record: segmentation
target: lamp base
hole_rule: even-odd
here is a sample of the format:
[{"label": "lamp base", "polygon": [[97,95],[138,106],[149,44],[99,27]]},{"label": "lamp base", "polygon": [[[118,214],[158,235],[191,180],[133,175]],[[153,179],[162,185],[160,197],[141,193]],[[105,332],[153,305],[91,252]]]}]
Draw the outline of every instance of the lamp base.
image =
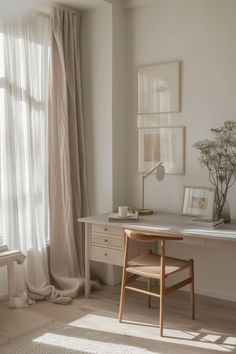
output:
[{"label": "lamp base", "polygon": [[153,210],[151,209],[139,209],[138,212],[139,215],[152,215],[153,214]]}]

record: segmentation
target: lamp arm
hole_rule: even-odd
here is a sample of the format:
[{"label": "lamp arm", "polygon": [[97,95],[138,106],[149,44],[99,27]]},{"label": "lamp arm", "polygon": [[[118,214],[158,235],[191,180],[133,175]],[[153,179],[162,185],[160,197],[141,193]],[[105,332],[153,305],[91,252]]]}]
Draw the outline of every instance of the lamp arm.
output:
[{"label": "lamp arm", "polygon": [[163,164],[163,161],[157,163],[153,166],[152,166],[150,170],[149,170],[144,174],[143,175],[143,179],[147,178],[147,177],[153,173],[156,169]]},{"label": "lamp arm", "polygon": [[141,175],[141,209],[139,209],[139,214],[142,215],[149,215],[153,214],[153,210],[151,209],[144,209],[144,183],[146,178],[151,175],[154,171],[158,171],[161,165],[162,166],[161,168],[160,173],[161,171],[161,175],[158,176],[158,180],[160,181],[163,179],[164,175],[164,172],[165,170],[163,165],[162,167],[163,162],[161,160],[160,162],[156,162],[147,172]]}]

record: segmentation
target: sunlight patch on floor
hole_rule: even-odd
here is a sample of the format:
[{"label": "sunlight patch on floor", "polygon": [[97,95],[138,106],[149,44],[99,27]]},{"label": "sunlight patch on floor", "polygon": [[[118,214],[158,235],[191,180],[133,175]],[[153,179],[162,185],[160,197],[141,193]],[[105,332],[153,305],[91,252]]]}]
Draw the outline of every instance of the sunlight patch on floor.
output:
[{"label": "sunlight patch on floor", "polygon": [[95,340],[87,339],[79,337],[79,338],[68,336],[60,335],[52,333],[46,333],[41,336],[33,340],[33,342],[50,346],[58,347],[70,350],[76,351],[80,351],[84,353],[95,353],[102,352],[103,348],[107,354],[107,350],[110,350],[110,353],[128,353],[137,354],[141,353],[146,354],[144,353],[151,354],[158,354],[155,350],[155,353],[144,349],[139,349],[141,348],[136,346],[125,344],[120,344],[106,341],[103,341],[102,338],[99,340]]},{"label": "sunlight patch on floor", "polygon": [[229,336],[224,340],[224,344],[227,344],[236,346],[236,337],[233,337]]},{"label": "sunlight patch on floor", "polygon": [[[159,337],[159,330],[158,326],[132,321],[125,321],[119,324],[118,320],[108,316],[93,314],[88,314],[83,317],[70,323],[70,325],[77,327],[97,330],[112,333],[133,337],[137,337],[156,341],[160,343],[168,343],[186,346],[194,348],[199,348],[229,353],[232,351],[232,348],[224,344],[229,344],[225,339],[225,335],[212,332],[205,329],[204,330],[192,331],[178,330],[170,328],[164,328],[164,337]],[[230,337],[230,345],[236,338]]]},{"label": "sunlight patch on floor", "polygon": [[203,341],[211,342],[215,342],[219,340],[220,340],[221,336],[213,334],[207,334],[209,335],[204,335],[204,337],[200,339]]}]

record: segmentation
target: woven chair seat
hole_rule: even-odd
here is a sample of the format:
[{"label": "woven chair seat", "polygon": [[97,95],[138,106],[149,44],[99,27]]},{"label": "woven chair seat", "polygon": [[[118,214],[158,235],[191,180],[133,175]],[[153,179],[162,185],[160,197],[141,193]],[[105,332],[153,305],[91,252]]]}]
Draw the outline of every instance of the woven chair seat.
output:
[{"label": "woven chair seat", "polygon": [[[149,254],[149,253],[137,257],[132,260],[128,262],[128,267],[127,265],[126,271],[130,273],[142,276],[156,279],[160,279],[161,275],[161,256],[157,254],[153,253]],[[166,277],[177,272],[181,271],[189,266],[189,261],[169,257],[165,257],[165,275]]]},{"label": "woven chair seat", "polygon": [[[179,289],[189,285],[191,301],[192,319],[196,318],[195,317],[194,288],[194,260],[192,259],[184,260],[176,258],[168,257],[165,255],[166,243],[168,241],[181,241],[183,237],[173,234],[165,235],[157,233],[145,233],[128,229],[124,229],[125,239],[124,257],[122,279],[120,300],[119,313],[118,319],[121,323],[123,316],[124,305],[126,290],[148,295],[148,307],[151,307],[151,298],[154,297],[159,298],[160,304],[160,316],[159,320],[160,328],[160,336],[163,336],[164,306],[164,301],[165,297]],[[160,245],[160,255],[149,250],[148,252],[129,261],[129,243],[133,242],[142,243],[158,242]],[[188,275],[181,281],[173,283],[172,285],[166,284],[166,278],[170,275],[174,274],[185,269],[188,270]],[[136,287],[130,283],[134,282],[139,276],[147,278],[147,289]],[[158,279],[160,283],[160,289],[159,293],[152,291],[153,283],[152,279]],[[131,273],[131,276],[127,276],[127,273]]]}]

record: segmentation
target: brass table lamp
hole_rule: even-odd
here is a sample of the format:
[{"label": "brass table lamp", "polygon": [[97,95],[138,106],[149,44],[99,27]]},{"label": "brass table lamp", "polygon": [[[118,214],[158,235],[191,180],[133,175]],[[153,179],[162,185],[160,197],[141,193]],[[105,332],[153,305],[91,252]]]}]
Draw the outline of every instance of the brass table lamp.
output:
[{"label": "brass table lamp", "polygon": [[156,178],[160,181],[162,181],[164,179],[165,173],[165,169],[163,165],[163,162],[157,161],[159,162],[154,163],[154,165],[140,177],[142,178],[141,182],[141,209],[138,210],[139,215],[149,215],[153,214],[153,210],[144,208],[144,183],[145,179],[153,173],[156,172]]}]

